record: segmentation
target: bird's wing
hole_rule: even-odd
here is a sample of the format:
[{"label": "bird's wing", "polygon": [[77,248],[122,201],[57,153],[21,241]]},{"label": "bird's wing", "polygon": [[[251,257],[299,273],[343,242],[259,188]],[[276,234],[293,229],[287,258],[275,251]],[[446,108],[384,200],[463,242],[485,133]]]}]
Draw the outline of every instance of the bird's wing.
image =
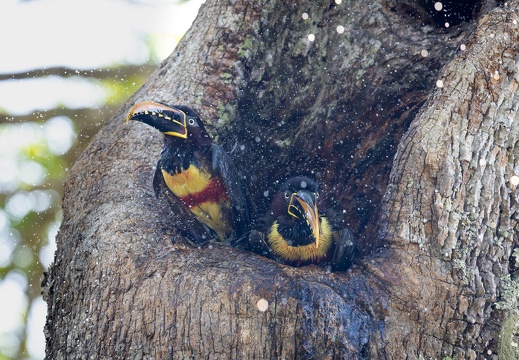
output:
[{"label": "bird's wing", "polygon": [[266,241],[266,234],[255,229],[248,232],[238,239],[235,243],[236,248],[244,250],[251,251],[269,258],[272,258],[273,254],[269,246]]},{"label": "bird's wing", "polygon": [[223,180],[232,204],[235,220],[239,229],[237,229],[238,235],[239,236],[245,232],[250,227],[251,219],[251,204],[246,187],[228,154],[224,151],[222,147],[216,144],[212,144],[212,166],[215,176],[219,174]]},{"label": "bird's wing", "polygon": [[179,200],[166,185],[162,172],[161,162],[159,159],[153,180],[153,187],[155,192],[155,196],[159,199],[159,195],[163,194],[168,202],[171,209],[177,218],[176,226],[189,243],[195,247],[199,247],[214,239],[218,238],[215,232],[196,218]]},{"label": "bird's wing", "polygon": [[160,193],[161,195],[162,188],[162,184],[164,181],[162,171],[162,164],[160,158],[157,162],[156,167],[154,174],[153,181],[153,187],[156,199],[157,198],[158,200]]},{"label": "bird's wing", "polygon": [[357,247],[356,247],[353,234],[347,229],[345,228],[341,230],[334,232],[333,235],[335,243],[335,247],[331,264],[332,271],[344,271],[348,269],[352,264],[354,258],[357,252]]}]

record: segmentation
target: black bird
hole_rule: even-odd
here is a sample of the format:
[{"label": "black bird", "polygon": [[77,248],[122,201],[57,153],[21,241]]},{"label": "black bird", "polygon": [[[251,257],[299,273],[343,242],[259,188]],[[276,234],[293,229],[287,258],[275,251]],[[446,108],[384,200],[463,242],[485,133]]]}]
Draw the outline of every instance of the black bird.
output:
[{"label": "black bird", "polygon": [[291,178],[282,184],[279,191],[274,195],[270,209],[264,220],[264,225],[252,231],[246,239],[246,243],[243,247],[289,265],[296,266],[315,264],[330,265],[333,271],[344,271],[351,266],[356,250],[352,233],[348,229],[334,230],[330,220],[323,214],[319,213],[317,202],[319,195],[318,183],[311,178],[300,176]]},{"label": "black bird", "polygon": [[135,104],[129,111],[126,121],[133,120],[145,123],[164,133],[164,143],[160,158],[157,163],[153,184],[156,197],[163,192],[175,213],[182,217],[183,221],[180,227],[183,234],[196,245],[202,245],[212,239],[231,242],[242,234],[250,222],[250,206],[245,189],[230,158],[222,148],[213,142],[196,112],[188,106],[177,105],[171,106],[161,103],[147,101]]}]

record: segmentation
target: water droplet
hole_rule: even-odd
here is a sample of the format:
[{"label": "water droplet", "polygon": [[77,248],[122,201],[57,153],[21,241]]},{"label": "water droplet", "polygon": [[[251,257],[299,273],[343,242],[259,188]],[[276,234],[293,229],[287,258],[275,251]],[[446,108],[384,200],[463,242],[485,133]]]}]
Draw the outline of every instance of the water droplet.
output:
[{"label": "water droplet", "polygon": [[257,308],[262,312],[268,311],[267,310],[269,305],[267,300],[263,298],[261,298],[257,303]]},{"label": "water droplet", "polygon": [[434,5],[435,10],[440,11],[443,9],[443,4],[440,2],[436,2]]}]

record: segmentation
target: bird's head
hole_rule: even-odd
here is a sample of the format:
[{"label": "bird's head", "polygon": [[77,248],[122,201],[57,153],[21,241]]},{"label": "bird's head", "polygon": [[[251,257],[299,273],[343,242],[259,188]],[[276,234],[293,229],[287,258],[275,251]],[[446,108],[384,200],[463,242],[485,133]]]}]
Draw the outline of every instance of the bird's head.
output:
[{"label": "bird's head", "polygon": [[301,176],[291,178],[281,185],[280,190],[274,197],[271,209],[272,214],[277,218],[280,228],[280,232],[284,231],[286,240],[291,240],[300,245],[308,245],[304,242],[315,242],[316,247],[319,247],[320,229],[320,223],[317,202],[319,195],[318,183],[310,178]]},{"label": "bird's head", "polygon": [[192,142],[200,146],[210,146],[212,141],[197,113],[188,106],[179,105],[171,106],[161,103],[149,101],[145,101],[136,104],[129,110],[126,121],[133,120],[139,121],[147,124],[162,132],[166,136],[182,139]]}]

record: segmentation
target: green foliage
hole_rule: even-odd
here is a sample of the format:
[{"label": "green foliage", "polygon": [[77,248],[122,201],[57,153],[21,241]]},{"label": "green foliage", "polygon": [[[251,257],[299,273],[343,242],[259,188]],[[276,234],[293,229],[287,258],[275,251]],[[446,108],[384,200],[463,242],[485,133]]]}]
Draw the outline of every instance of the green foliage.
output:
[{"label": "green foliage", "polygon": [[[142,84],[142,76],[136,75],[131,76],[120,79],[109,79],[101,80],[100,83],[107,93],[106,102],[110,104],[116,103],[120,103],[124,100],[130,97]],[[116,69],[113,73],[117,73]]]}]

